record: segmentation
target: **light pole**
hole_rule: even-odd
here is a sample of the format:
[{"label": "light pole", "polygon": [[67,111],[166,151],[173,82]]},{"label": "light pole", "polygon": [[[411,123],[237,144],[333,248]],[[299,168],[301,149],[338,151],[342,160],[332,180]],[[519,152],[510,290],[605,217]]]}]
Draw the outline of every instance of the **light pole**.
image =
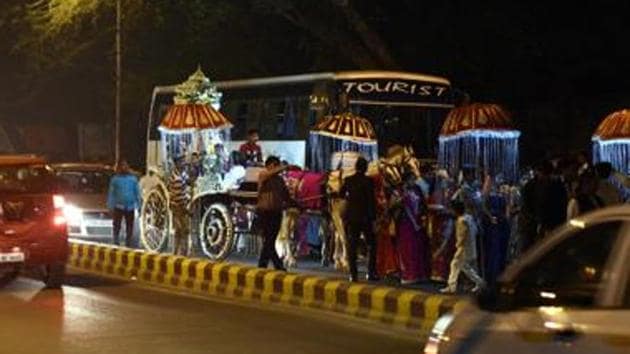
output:
[{"label": "light pole", "polygon": [[116,26],[115,33],[116,31],[115,50],[116,63],[115,78],[115,106],[114,139],[114,144],[115,162],[117,165],[120,161],[120,129],[121,107],[121,80],[122,71],[121,24],[122,26],[121,0],[116,0]]}]

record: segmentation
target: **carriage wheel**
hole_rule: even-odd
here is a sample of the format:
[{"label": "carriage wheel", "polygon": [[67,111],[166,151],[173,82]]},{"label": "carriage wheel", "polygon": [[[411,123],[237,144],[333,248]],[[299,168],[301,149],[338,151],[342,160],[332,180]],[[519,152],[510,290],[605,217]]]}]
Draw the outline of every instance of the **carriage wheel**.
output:
[{"label": "carriage wheel", "polygon": [[199,243],[204,254],[212,260],[221,260],[227,257],[233,248],[235,239],[234,227],[230,212],[226,206],[220,203],[214,203],[204,210],[200,225],[199,234]]},{"label": "carriage wheel", "polygon": [[167,199],[163,192],[160,189],[156,188],[150,191],[144,200],[141,212],[141,221],[140,225],[141,229],[141,241],[144,248],[151,251],[159,252],[164,250],[167,244],[170,228],[170,216]]}]

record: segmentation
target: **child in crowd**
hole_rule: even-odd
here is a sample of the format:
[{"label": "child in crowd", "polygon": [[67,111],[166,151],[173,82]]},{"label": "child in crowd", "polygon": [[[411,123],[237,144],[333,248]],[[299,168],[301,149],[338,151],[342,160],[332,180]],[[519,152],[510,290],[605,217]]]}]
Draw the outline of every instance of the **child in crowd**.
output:
[{"label": "child in crowd", "polygon": [[475,285],[472,291],[475,292],[479,291],[485,284],[483,280],[479,275],[477,271],[477,247],[476,243],[477,235],[477,227],[472,215],[468,214],[462,201],[453,201],[452,208],[456,216],[455,230],[456,240],[456,250],[450,265],[450,273],[447,286],[440,291],[443,293],[455,293],[458,288],[458,281],[460,273],[464,273]]}]

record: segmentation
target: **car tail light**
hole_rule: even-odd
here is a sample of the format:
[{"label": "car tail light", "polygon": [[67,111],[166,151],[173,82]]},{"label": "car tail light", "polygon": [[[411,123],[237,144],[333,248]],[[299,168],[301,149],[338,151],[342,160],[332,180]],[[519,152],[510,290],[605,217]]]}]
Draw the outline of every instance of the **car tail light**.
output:
[{"label": "car tail light", "polygon": [[54,195],[53,198],[54,213],[53,216],[53,223],[55,226],[66,227],[67,225],[67,219],[64,212],[65,200],[63,196],[59,195]]},{"label": "car tail light", "polygon": [[63,226],[67,224],[67,221],[64,215],[55,215],[53,221],[54,225],[59,226]]}]

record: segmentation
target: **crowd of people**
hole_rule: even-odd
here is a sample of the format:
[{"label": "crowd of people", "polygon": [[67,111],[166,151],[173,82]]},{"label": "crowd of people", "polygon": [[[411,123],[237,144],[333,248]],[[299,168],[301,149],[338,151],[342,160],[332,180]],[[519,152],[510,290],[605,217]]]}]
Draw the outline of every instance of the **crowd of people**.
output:
[{"label": "crowd of people", "polygon": [[[347,263],[351,281],[359,281],[357,259],[364,248],[367,266],[366,279],[370,281],[386,278],[405,284],[432,282],[445,283],[442,292],[453,293],[465,288],[473,291],[495,282],[508,263],[567,220],[598,208],[628,202],[630,198],[628,176],[615,172],[610,163],[601,163],[591,166],[583,153],[574,158],[541,162],[531,169],[526,169],[520,181],[505,181],[501,175],[481,174],[475,166],[466,166],[455,177],[433,166],[423,166],[419,171],[403,173],[398,184],[389,184],[383,176],[367,176],[368,161],[358,157],[353,175],[344,179],[340,191],[335,197],[345,200],[346,205],[343,214]],[[259,262],[259,267],[267,267],[270,260],[278,271],[286,269],[274,247],[282,222],[283,212],[292,202],[285,182],[280,175],[287,167],[276,157],[267,157],[258,181],[257,213],[263,241]],[[189,190],[191,182],[200,172],[181,158],[176,158],[168,182],[175,234],[175,253],[186,255],[190,231]],[[127,221],[127,231],[133,230],[133,217],[131,212],[139,207],[141,199],[137,181],[129,172],[128,166],[123,162],[111,183],[108,203],[114,214],[114,242],[118,243],[122,218]],[[257,140],[257,132],[252,131],[240,152],[248,166],[261,164],[262,156]],[[131,235],[129,231],[125,243],[130,244]]]},{"label": "crowd of people", "polygon": [[[432,168],[424,168],[420,178],[410,173],[402,177],[404,182],[395,188],[374,185],[376,213],[369,207],[367,187],[359,187],[360,183],[348,178],[342,194],[347,199],[347,221],[351,280],[357,280],[356,267],[352,266],[358,231],[362,231],[367,243],[368,279],[388,277],[398,279],[404,284],[434,281],[447,283],[441,292],[450,293],[460,291],[467,283],[472,292],[495,282],[508,263],[566,221],[579,215],[596,209],[629,201],[628,177],[613,171],[611,164],[605,162],[591,166],[581,154],[577,158],[541,162],[532,169],[525,170],[521,180],[510,183],[499,175],[481,174],[472,166],[463,168],[457,176],[448,176],[447,172]],[[365,226],[358,229],[356,225],[366,225],[373,222],[374,227],[368,231]],[[356,219],[357,210],[363,217],[359,224]],[[358,162],[357,171],[362,171]]]}]

